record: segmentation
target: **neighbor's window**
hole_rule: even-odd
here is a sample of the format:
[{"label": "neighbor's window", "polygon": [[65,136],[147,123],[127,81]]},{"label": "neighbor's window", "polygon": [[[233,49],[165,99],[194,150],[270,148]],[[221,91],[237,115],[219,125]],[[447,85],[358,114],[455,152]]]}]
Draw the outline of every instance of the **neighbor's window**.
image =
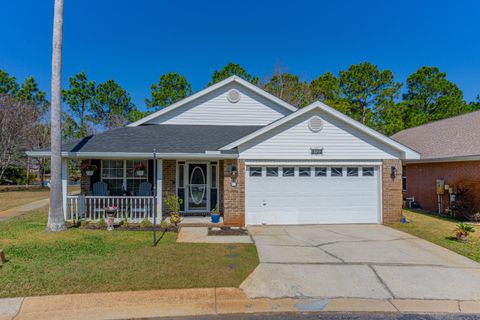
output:
[{"label": "neighbor's window", "polygon": [[299,176],[302,177],[307,177],[311,176],[311,168],[309,167],[300,167],[299,170]]},{"label": "neighbor's window", "polygon": [[250,167],[249,170],[249,175],[252,177],[261,177],[262,175],[262,168],[260,167]]},{"label": "neighbor's window", "polygon": [[291,177],[295,175],[295,171],[294,167],[283,167],[282,171],[283,171],[282,175],[286,177]]},{"label": "neighbor's window", "polygon": [[407,168],[408,167],[404,166],[402,168],[402,190],[405,191],[407,190]]},{"label": "neighbor's window", "polygon": [[374,168],[372,167],[363,167],[362,170],[362,176],[374,176]]},{"label": "neighbor's window", "polygon": [[323,167],[316,167],[315,170],[315,176],[327,176],[327,168]]},{"label": "neighbor's window", "polygon": [[343,168],[339,167],[332,167],[331,170],[331,176],[337,177],[339,176],[343,176]]},{"label": "neighbor's window", "polygon": [[358,176],[358,168],[347,168],[347,176]]},{"label": "neighbor's window", "polygon": [[279,171],[278,167],[267,167],[266,170],[266,176],[269,177],[277,177],[278,175],[278,171]]}]

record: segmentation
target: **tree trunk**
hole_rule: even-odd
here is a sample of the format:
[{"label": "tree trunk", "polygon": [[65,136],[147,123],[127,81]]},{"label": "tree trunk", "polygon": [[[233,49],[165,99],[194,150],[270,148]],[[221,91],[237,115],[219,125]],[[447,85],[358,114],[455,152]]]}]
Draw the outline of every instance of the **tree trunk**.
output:
[{"label": "tree trunk", "polygon": [[55,0],[54,9],[53,43],[52,48],[52,68],[51,91],[51,170],[50,193],[50,206],[48,218],[47,231],[54,232],[65,230],[63,207],[61,171],[62,162],[61,153],[61,82],[62,60],[63,24],[63,0]]}]

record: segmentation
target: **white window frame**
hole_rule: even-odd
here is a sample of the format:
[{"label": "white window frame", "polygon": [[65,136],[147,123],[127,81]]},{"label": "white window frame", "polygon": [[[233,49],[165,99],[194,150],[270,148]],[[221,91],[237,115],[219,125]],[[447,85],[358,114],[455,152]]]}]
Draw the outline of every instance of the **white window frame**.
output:
[{"label": "white window frame", "polygon": [[[122,180],[122,190],[123,188],[127,189],[127,191],[131,191],[132,190],[128,190],[127,182],[127,180],[144,180],[148,182],[149,172],[149,163],[148,159],[135,159],[129,160],[109,159],[102,159],[100,162],[101,171],[100,172],[100,181],[104,182],[104,180]],[[123,172],[122,177],[104,177],[103,172],[104,165],[104,161],[122,161],[123,168]],[[145,171],[145,175],[141,177],[139,177],[135,176],[135,174],[131,177],[127,177],[127,161],[139,161],[146,162]]]}]

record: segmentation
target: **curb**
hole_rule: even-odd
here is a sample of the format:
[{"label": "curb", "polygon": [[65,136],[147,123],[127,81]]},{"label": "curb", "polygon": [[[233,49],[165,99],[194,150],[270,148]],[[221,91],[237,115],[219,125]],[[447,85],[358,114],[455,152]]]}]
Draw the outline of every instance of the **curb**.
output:
[{"label": "curb", "polygon": [[177,289],[142,291],[77,294],[0,299],[0,320],[39,319],[106,319],[149,318],[250,313],[303,312],[369,312],[392,313],[449,313],[480,314],[480,301],[434,300],[390,299],[386,300],[372,299],[342,298],[294,299],[290,298],[274,299],[249,299],[242,290],[237,288],[208,288],[206,289]]}]

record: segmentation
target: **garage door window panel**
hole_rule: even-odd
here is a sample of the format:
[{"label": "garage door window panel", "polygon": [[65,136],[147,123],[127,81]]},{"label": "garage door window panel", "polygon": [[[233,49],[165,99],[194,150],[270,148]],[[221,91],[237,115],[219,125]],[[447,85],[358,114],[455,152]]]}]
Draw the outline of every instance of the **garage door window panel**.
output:
[{"label": "garage door window panel", "polygon": [[363,167],[362,170],[362,176],[374,176],[374,168],[372,167]]},{"label": "garage door window panel", "polygon": [[295,168],[293,167],[283,167],[282,170],[282,175],[285,177],[294,177],[295,175]]},{"label": "garage door window panel", "polygon": [[332,167],[331,170],[331,176],[334,177],[342,177],[343,175],[343,168],[339,167]]},{"label": "garage door window panel", "polygon": [[358,170],[359,172],[358,168],[349,167],[348,169],[347,167],[347,176],[351,177],[355,177],[359,175]]},{"label": "garage door window panel", "polygon": [[278,167],[267,167],[266,170],[266,176],[269,177],[278,177],[279,169]]},{"label": "garage door window panel", "polygon": [[252,177],[261,177],[262,175],[262,168],[260,167],[250,167],[249,170],[249,176]]},{"label": "garage door window panel", "polygon": [[299,176],[302,177],[310,177],[311,175],[311,168],[309,167],[300,167],[299,170]]},{"label": "garage door window panel", "polygon": [[315,176],[318,177],[327,176],[327,168],[325,167],[316,167],[315,170]]}]

